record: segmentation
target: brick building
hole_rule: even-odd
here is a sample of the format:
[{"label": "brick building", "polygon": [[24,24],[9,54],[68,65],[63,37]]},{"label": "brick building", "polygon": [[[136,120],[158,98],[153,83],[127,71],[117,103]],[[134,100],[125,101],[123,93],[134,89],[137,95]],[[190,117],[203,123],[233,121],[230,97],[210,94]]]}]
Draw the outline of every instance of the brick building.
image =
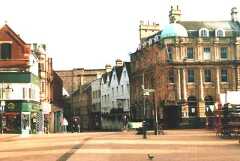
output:
[{"label": "brick building", "polygon": [[33,133],[38,133],[43,132],[43,117],[42,111],[40,105],[40,81],[38,77],[38,59],[36,55],[31,52],[31,45],[26,43],[6,24],[0,28],[0,79],[1,87],[0,85],[1,113],[1,131],[9,133],[20,133],[24,134]]},{"label": "brick building", "polygon": [[228,91],[240,90],[240,69],[239,65],[240,61],[240,27],[237,14],[237,8],[234,7],[231,11],[232,20],[222,21],[181,21],[181,10],[177,7],[171,7],[169,14],[170,24],[167,25],[157,33],[145,38],[140,47],[136,52],[131,54],[132,71],[131,88],[131,109],[135,119],[140,121],[143,117],[143,92],[141,86],[143,83],[143,74],[145,88],[150,88],[155,89],[155,92],[149,96],[146,96],[146,117],[150,119],[154,119],[154,110],[157,110],[158,118],[162,119],[167,127],[177,127],[181,125],[199,126],[204,125],[207,117],[211,117],[216,107],[215,105],[218,101],[219,94]]}]

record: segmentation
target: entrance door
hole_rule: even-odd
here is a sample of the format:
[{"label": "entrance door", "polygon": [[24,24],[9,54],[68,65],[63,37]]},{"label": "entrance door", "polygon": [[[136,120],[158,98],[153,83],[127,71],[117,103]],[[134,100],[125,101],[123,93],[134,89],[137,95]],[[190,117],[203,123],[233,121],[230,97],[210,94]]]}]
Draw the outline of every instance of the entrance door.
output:
[{"label": "entrance door", "polygon": [[181,109],[180,106],[172,105],[168,106],[165,106],[164,109],[164,123],[167,128],[178,128],[179,126],[181,113]]}]

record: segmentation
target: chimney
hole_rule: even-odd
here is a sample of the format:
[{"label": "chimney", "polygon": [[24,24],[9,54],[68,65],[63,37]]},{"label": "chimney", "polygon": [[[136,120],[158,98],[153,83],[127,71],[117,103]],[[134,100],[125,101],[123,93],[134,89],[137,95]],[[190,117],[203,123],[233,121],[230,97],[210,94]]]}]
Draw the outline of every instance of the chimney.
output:
[{"label": "chimney", "polygon": [[111,72],[112,68],[112,66],[108,64],[104,66],[106,67],[105,68],[106,72]]},{"label": "chimney", "polygon": [[231,19],[233,22],[237,22],[238,20],[238,11],[237,7],[233,7],[231,10]]},{"label": "chimney", "polygon": [[121,59],[117,59],[116,62],[116,67],[124,66],[123,65],[123,61]]},{"label": "chimney", "polygon": [[175,23],[180,21],[181,17],[181,11],[178,5],[176,7],[172,6],[171,5],[171,10],[169,12],[169,19],[170,23]]}]

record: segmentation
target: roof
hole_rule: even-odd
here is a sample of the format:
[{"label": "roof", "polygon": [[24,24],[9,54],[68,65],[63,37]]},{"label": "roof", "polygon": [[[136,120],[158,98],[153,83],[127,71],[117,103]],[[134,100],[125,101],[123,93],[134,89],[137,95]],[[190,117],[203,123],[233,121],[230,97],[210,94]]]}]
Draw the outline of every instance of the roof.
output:
[{"label": "roof", "polygon": [[219,29],[217,28],[223,29],[227,31],[240,31],[240,27],[238,22],[228,21],[181,21],[178,23],[182,25],[188,30],[198,30],[202,28],[207,28],[209,30],[214,30]]},{"label": "roof", "polygon": [[188,35],[187,31],[184,26],[180,25],[182,24],[175,23],[171,23],[171,24],[166,25],[162,31],[161,36],[161,38],[172,37],[188,37]]}]

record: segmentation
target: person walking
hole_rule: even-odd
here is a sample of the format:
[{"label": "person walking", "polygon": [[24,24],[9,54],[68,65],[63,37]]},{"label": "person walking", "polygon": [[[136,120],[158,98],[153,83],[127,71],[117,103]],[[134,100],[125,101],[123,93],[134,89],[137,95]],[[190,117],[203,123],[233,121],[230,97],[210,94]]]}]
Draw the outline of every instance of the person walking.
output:
[{"label": "person walking", "polygon": [[67,132],[67,130],[68,122],[66,118],[63,118],[63,132]]}]

